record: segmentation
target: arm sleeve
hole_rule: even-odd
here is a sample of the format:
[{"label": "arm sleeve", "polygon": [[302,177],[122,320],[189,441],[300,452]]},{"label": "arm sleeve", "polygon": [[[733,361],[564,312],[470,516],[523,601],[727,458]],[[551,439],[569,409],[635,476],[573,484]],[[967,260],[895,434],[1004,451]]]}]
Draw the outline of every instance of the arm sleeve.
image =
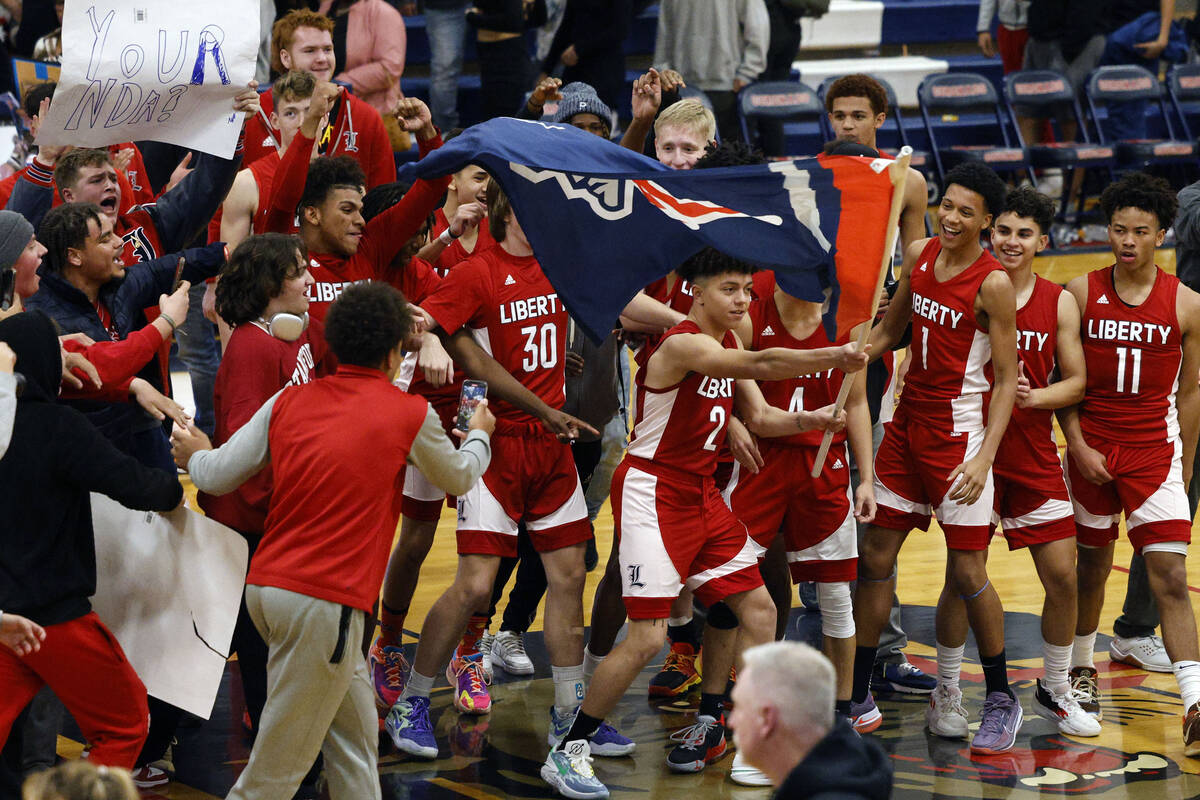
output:
[{"label": "arm sleeve", "polygon": [[427,406],[427,414],[410,450],[408,462],[418,469],[432,483],[450,494],[457,495],[465,494],[486,471],[491,459],[490,439],[486,432],[473,430],[456,450],[444,431],[437,413],[431,406]]},{"label": "arm sleeve", "polygon": [[766,58],[770,35],[770,27],[769,18],[763,0],[744,0],[742,19],[744,55],[735,76],[746,82],[754,82],[766,67]]},{"label": "arm sleeve", "polygon": [[385,3],[375,5],[376,12],[371,14],[369,24],[371,28],[371,55],[365,63],[344,71],[338,78],[347,82],[359,93],[386,90],[399,81],[405,64],[406,42],[406,30],[402,16],[393,8]]},{"label": "arm sleeve", "polygon": [[267,401],[227,442],[217,449],[195,452],[188,461],[188,471],[193,482],[199,490],[215,495],[222,495],[231,492],[270,463],[269,440],[269,427],[272,409],[282,390]]},{"label": "arm sleeve", "polygon": [[163,249],[167,251],[179,251],[194,238],[207,224],[228,193],[241,166],[241,137],[233,159],[222,159],[203,153],[199,155],[195,169],[173,188],[161,196],[154,205],[146,207],[154,217]]},{"label": "arm sleeve", "polygon": [[0,459],[4,455],[10,442],[16,408],[16,379],[12,373],[0,372]]},{"label": "arm sleeve", "polygon": [[291,233],[298,205],[304,191],[309,163],[309,156],[315,141],[298,130],[291,144],[285,152],[278,167],[272,184],[265,225],[266,232]]},{"label": "arm sleeve", "polygon": [[92,492],[101,493],[132,509],[139,510],[168,511],[177,507],[183,498],[183,490],[175,474],[159,469],[144,466],[134,458],[121,452],[78,412],[71,410],[71,414],[60,427],[54,440],[62,444],[56,450],[55,466],[59,474],[68,482]]},{"label": "arm sleeve", "polygon": [[1181,245],[1193,249],[1200,249],[1200,180],[1178,192],[1179,205],[1174,225],[1177,241]]},{"label": "arm sleeve", "polygon": [[50,210],[54,195],[52,180],[54,170],[39,163],[36,158],[22,172],[20,178],[15,185],[5,208],[21,214],[37,229],[45,215]]}]

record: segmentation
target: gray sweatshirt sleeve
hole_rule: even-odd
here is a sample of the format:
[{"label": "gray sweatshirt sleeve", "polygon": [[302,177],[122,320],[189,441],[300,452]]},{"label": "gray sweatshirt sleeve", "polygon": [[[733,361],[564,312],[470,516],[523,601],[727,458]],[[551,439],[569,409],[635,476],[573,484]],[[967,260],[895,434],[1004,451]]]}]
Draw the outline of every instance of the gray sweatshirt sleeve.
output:
[{"label": "gray sweatshirt sleeve", "polygon": [[16,381],[14,375],[9,372],[0,372],[0,458],[4,455],[10,442],[16,408]]},{"label": "gray sweatshirt sleeve", "polygon": [[188,471],[195,486],[200,490],[213,495],[223,495],[231,492],[260,471],[270,462],[269,441],[268,436],[272,409],[282,390],[273,396],[252,416],[250,420],[219,448],[194,453],[188,461]]},{"label": "gray sweatshirt sleeve", "polygon": [[466,493],[486,471],[491,459],[490,438],[484,431],[472,430],[457,451],[444,431],[437,413],[429,405],[426,417],[410,449],[408,462],[421,471],[422,475],[432,483],[452,495],[461,495]]},{"label": "gray sweatshirt sleeve", "polygon": [[992,24],[996,11],[996,0],[981,0],[976,27],[977,33],[990,32]]}]

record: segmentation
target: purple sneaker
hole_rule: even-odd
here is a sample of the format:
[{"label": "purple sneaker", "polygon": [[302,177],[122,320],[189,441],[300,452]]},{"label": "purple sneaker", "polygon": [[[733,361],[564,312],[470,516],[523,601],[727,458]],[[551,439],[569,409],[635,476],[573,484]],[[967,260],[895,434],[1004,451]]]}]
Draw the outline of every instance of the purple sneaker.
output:
[{"label": "purple sneaker", "polygon": [[877,706],[872,694],[868,693],[864,702],[851,704],[850,720],[855,730],[859,733],[869,733],[879,728],[882,722],[882,715]]},{"label": "purple sneaker", "polygon": [[619,733],[613,726],[606,722],[602,722],[598,729],[589,738],[589,744],[593,755],[604,757],[617,757],[631,755],[636,748],[635,742]]},{"label": "purple sneaker", "polygon": [[972,753],[986,755],[997,754],[1007,751],[1013,747],[1023,719],[1023,711],[1019,702],[1009,694],[1004,692],[992,692],[987,695],[982,711],[980,727],[972,739],[970,747]]}]

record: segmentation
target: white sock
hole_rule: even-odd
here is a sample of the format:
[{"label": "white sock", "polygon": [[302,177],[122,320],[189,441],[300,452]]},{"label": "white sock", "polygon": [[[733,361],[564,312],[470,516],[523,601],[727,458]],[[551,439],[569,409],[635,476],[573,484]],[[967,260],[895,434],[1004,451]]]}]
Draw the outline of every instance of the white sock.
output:
[{"label": "white sock", "polygon": [[1180,691],[1185,713],[1195,704],[1200,701],[1200,662],[1192,661],[1179,661],[1172,664],[1172,669],[1175,675]]},{"label": "white sock", "polygon": [[1042,644],[1044,667],[1044,675],[1043,682],[1047,689],[1057,694],[1065,694],[1069,689],[1068,673],[1073,649],[1072,645],[1054,645],[1043,640]]},{"label": "white sock", "polygon": [[1093,660],[1095,643],[1097,632],[1095,631],[1083,636],[1075,635],[1073,643],[1072,650],[1071,667],[1086,667],[1094,669],[1095,667]]},{"label": "white sock", "polygon": [[573,711],[582,703],[584,697],[583,664],[572,667],[557,667],[552,665],[552,675],[555,693],[555,706],[560,716]]},{"label": "white sock", "polygon": [[590,684],[592,678],[599,665],[607,656],[595,656],[589,649],[585,647],[583,658],[583,673],[585,684]]},{"label": "white sock", "polygon": [[400,700],[406,700],[412,697],[423,697],[428,698],[435,680],[433,676],[426,676],[419,673],[414,669],[411,670],[402,695]]},{"label": "white sock", "polygon": [[959,689],[961,666],[965,648],[965,644],[954,647],[945,646],[939,642],[936,644],[937,662],[937,676],[938,684],[954,689]]}]

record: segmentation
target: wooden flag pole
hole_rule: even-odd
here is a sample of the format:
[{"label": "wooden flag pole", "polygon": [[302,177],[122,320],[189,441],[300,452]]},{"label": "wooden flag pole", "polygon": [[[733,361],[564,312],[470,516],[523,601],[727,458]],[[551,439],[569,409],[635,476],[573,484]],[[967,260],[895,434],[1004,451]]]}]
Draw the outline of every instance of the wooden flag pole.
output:
[{"label": "wooden flag pole", "polygon": [[[878,273],[870,315],[866,321],[857,326],[856,352],[862,352],[866,346],[875,316],[878,310],[880,294],[885,283],[886,276],[892,265],[899,221],[912,151],[911,147],[905,146],[900,150],[898,158],[888,167],[889,177],[893,186],[893,191],[887,226],[886,242]],[[820,475],[832,442],[833,432],[826,430],[810,475],[815,478]],[[853,381],[852,377],[847,375],[841,386],[834,409],[835,416],[843,410]]]}]

